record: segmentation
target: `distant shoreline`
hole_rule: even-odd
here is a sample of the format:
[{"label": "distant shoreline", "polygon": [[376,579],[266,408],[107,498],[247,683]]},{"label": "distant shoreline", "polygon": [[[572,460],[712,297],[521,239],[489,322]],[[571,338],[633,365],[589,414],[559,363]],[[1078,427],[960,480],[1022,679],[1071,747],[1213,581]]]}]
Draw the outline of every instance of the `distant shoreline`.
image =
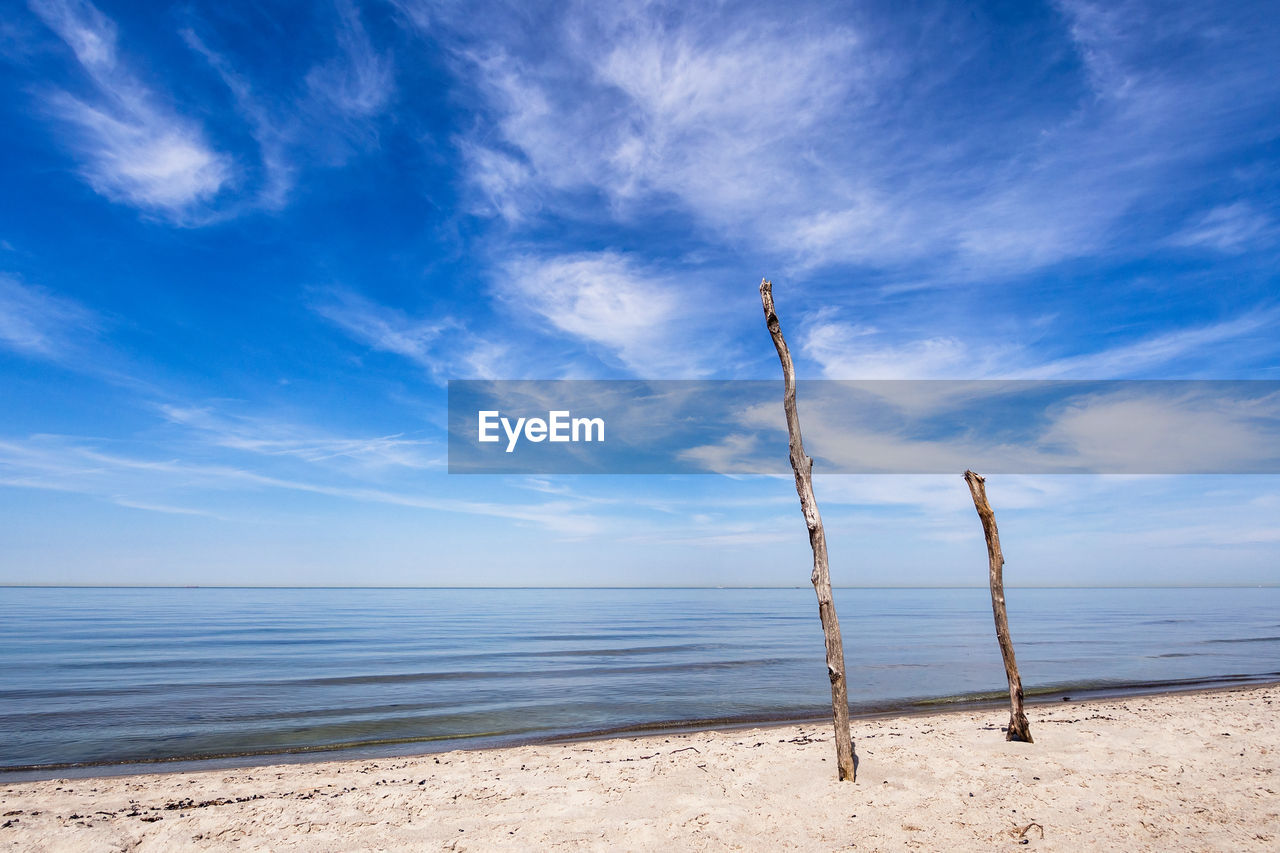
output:
[{"label": "distant shoreline", "polygon": [[[495,740],[480,746],[466,746],[479,738],[463,736],[449,738],[401,739],[371,743],[295,748],[289,750],[165,757],[143,760],[45,764],[0,768],[0,784],[57,779],[85,779],[163,773],[186,773],[220,769],[235,770],[266,766],[419,757],[455,751],[492,751],[527,746],[582,743],[621,738],[644,738],[668,735],[805,725],[830,726],[830,716],[816,715],[757,714],[732,717],[661,721],[635,725],[532,737],[494,735]],[[1155,696],[1187,695],[1280,685],[1280,672],[1125,684],[1067,685],[1027,689],[1026,698],[1028,706],[1052,706],[1068,702]],[[850,704],[854,721],[925,717],[955,712],[994,710],[1008,707],[1007,693],[994,691],[982,694],[918,699],[880,703]],[[439,749],[422,748],[439,743]]]}]

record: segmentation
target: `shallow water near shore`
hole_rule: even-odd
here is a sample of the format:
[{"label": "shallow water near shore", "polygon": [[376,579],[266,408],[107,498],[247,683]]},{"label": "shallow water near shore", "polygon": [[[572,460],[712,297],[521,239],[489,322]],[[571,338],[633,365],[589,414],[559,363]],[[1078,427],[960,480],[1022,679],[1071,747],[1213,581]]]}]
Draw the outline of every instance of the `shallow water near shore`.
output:
[{"label": "shallow water near shore", "polygon": [[[75,766],[306,753],[338,749],[380,755],[496,745],[601,732],[645,731],[692,721],[730,723],[821,717],[830,706],[821,635],[812,589],[437,589],[3,588],[0,599],[0,769],[50,772]],[[1117,690],[1131,687],[1272,681],[1280,678],[1280,588],[1222,589],[1010,589],[1008,595],[1012,631],[1027,692]],[[865,712],[940,706],[1004,693],[1004,678],[986,589],[837,589],[848,663],[851,705]]]}]

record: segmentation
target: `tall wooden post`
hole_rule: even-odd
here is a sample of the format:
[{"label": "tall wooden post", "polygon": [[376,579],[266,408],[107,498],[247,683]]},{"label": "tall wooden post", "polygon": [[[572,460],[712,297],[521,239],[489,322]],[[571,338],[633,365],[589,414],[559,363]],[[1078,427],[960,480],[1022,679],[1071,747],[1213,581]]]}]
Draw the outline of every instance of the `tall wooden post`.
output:
[{"label": "tall wooden post", "polygon": [[831,689],[838,772],[839,780],[855,780],[856,767],[850,728],[843,645],[832,594],[825,534],[812,486],[812,458],[805,455],[796,404],[796,387],[794,366],[775,311],[770,280],[763,279],[759,288],[767,326],[781,362],[784,378],[784,407],[789,435],[790,461],[801,506],[808,529],[813,556],[812,582],[818,599],[820,617],[825,639],[827,666]]},{"label": "tall wooden post", "polygon": [[1011,702],[1011,715],[1005,740],[1014,741],[1033,742],[1029,729],[1029,724],[1024,712],[1024,695],[1010,635],[1004,594],[1002,573],[1004,561],[993,511],[986,496],[985,479],[968,469],[964,475],[984,530],[989,558],[989,584],[997,638],[1005,667]]}]

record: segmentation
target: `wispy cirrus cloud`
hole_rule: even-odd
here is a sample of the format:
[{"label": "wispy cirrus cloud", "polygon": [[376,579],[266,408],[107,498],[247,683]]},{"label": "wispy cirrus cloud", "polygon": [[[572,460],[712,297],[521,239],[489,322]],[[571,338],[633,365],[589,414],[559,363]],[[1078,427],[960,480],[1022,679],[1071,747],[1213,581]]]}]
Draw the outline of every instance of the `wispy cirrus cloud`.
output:
[{"label": "wispy cirrus cloud", "polygon": [[1280,231],[1273,219],[1248,202],[1236,202],[1215,207],[1192,221],[1183,229],[1172,236],[1169,241],[1172,245],[1189,248],[1203,248],[1229,254],[1239,254],[1260,244],[1273,242]]},{"label": "wispy cirrus cloud", "polygon": [[117,25],[87,0],[31,0],[31,9],[67,44],[92,85],[92,94],[78,96],[61,87],[46,90],[44,108],[59,124],[64,142],[78,156],[81,174],[95,191],[107,198],[183,224],[199,220],[201,206],[213,200],[234,181],[235,169],[231,157],[213,148],[200,124],[166,105],[166,98],[141,80],[121,56]]},{"label": "wispy cirrus cloud", "polygon": [[723,355],[723,345],[712,344],[706,305],[713,304],[712,294],[696,273],[685,276],[658,269],[617,252],[545,256],[522,256],[504,263],[495,275],[494,294],[510,313],[522,317],[536,317],[558,334],[570,336],[596,349],[605,362],[616,362],[632,372],[651,378],[678,378],[702,376],[715,371]]},{"label": "wispy cirrus cloud", "polygon": [[[349,0],[335,0],[332,17],[333,54],[298,70],[295,91],[254,80],[263,57],[246,62],[215,46],[219,41],[194,8],[186,11],[190,23],[177,34],[217,74],[232,95],[237,120],[213,125],[213,118],[195,119],[197,113],[212,117],[214,104],[202,103],[187,109],[175,105],[176,94],[142,75],[126,55],[117,23],[87,0],[30,0],[31,11],[69,47],[90,86],[84,92],[70,85],[39,84],[43,112],[57,126],[61,140],[77,159],[81,175],[99,195],[180,225],[195,226],[222,221],[252,209],[281,210],[287,202],[308,159],[330,166],[344,164],[354,152],[377,147],[376,121],[388,111],[395,94],[395,67],[390,53],[377,48],[364,25],[359,8]],[[256,162],[252,152],[221,148],[211,140],[210,127],[225,141],[247,132],[258,146]]]},{"label": "wispy cirrus cloud", "polygon": [[313,427],[257,416],[228,414],[207,406],[183,406],[164,404],[159,409],[169,422],[192,431],[203,442],[219,447],[266,456],[287,458],[349,470],[366,471],[387,469],[442,470],[445,465],[443,453],[437,442],[403,435],[359,436],[336,435]]},{"label": "wispy cirrus cloud", "polygon": [[331,167],[344,165],[354,154],[378,147],[378,122],[391,110],[396,92],[394,59],[389,51],[378,49],[364,24],[359,7],[349,0],[338,0],[323,25],[332,38],[333,55],[311,63],[298,73],[297,85],[281,88],[278,81],[259,84],[254,75],[276,71],[262,66],[263,56],[247,58],[219,48],[217,28],[192,16],[192,24],[180,32],[187,45],[207,62],[233,96],[235,108],[258,146],[259,162],[257,189],[251,201],[242,202],[241,208],[256,206],[277,212],[286,205],[304,168],[315,162]]},{"label": "wispy cirrus cloud", "polygon": [[[922,474],[973,469],[986,473],[1111,474],[1275,473],[1280,470],[1280,394],[1275,383],[1220,382],[872,381],[802,383],[806,446],[821,470],[837,473]],[[787,438],[776,402],[732,406],[716,405],[692,413],[689,422],[716,420],[720,432],[690,431],[672,442],[667,459],[649,462],[651,471],[688,469],[741,474],[785,471],[785,461],[777,452]],[[703,400],[728,399],[708,386]]]},{"label": "wispy cirrus cloud", "polygon": [[434,381],[441,383],[450,378],[496,378],[508,368],[509,345],[500,338],[475,334],[457,318],[447,315],[421,319],[401,310],[374,302],[350,290],[335,288],[321,292],[311,304],[312,310],[364,346],[403,357],[425,369]]},{"label": "wispy cirrus cloud", "polygon": [[[465,46],[455,50],[461,75],[474,81],[484,121],[458,139],[481,210],[517,226],[556,217],[631,222],[672,211],[689,216],[728,245],[758,249],[799,269],[845,264],[921,270],[933,264],[932,281],[1013,276],[1070,259],[1130,251],[1133,237],[1159,242],[1127,216],[1137,206],[1158,203],[1214,157],[1260,141],[1266,113],[1280,104],[1280,86],[1251,38],[1253,13],[1242,7],[1223,16],[1198,6],[1158,9],[1140,3],[1102,4],[1068,1],[1020,35],[1039,47],[1012,55],[995,44],[989,22],[943,10],[914,19],[908,32],[869,9],[860,16],[839,16],[818,5],[784,18],[766,8],[652,4],[571,4],[544,11],[554,23],[534,43],[505,16],[462,16],[436,4],[397,4],[429,32],[461,31]],[[987,97],[975,70],[997,63],[1005,76],[999,97]]]},{"label": "wispy cirrus cloud", "polygon": [[1042,379],[1185,378],[1209,373],[1220,379],[1224,371],[1237,372],[1237,363],[1249,374],[1248,364],[1258,362],[1260,343],[1266,352],[1275,352],[1274,331],[1280,323],[1280,310],[1261,306],[1253,311],[1219,321],[1149,334],[1145,337],[1071,356],[1046,357],[1041,342],[1008,338],[993,342],[985,335],[965,339],[949,334],[918,338],[895,336],[873,326],[848,323],[831,312],[818,313],[802,333],[801,351],[818,365],[824,377],[835,379],[968,379],[979,378]]},{"label": "wispy cirrus cloud", "polygon": [[[726,27],[716,13],[692,7],[665,16],[643,15],[635,7],[576,5],[555,13],[555,51],[544,51],[498,23],[492,31],[479,21],[484,46],[459,52],[462,72],[474,78],[494,124],[461,141],[475,182],[492,211],[516,223],[538,210],[569,214],[585,194],[601,194],[613,215],[626,219],[674,202],[720,228],[736,228],[766,197],[786,206],[799,171],[815,183],[814,172],[833,177],[811,158],[794,159],[797,147],[818,130],[823,116],[848,99],[864,77],[858,38],[848,26],[808,27],[761,19]],[[476,31],[476,23],[460,22],[465,29]]]},{"label": "wispy cirrus cloud", "polygon": [[290,123],[274,113],[263,101],[246,75],[236,69],[229,58],[211,48],[194,29],[189,27],[181,31],[181,36],[190,48],[203,57],[232,94],[236,105],[258,147],[261,173],[255,200],[258,205],[270,210],[279,210],[284,207],[293,188],[298,167],[290,150],[294,142],[295,132]]},{"label": "wispy cirrus cloud", "polygon": [[92,439],[70,436],[44,435],[20,439],[0,439],[0,485],[83,494],[123,506],[171,514],[209,515],[219,518],[221,514],[204,506],[215,494],[251,494],[264,491],[291,492],[323,496],[337,500],[505,519],[535,525],[562,536],[583,536],[598,530],[599,522],[591,515],[589,503],[568,498],[543,501],[509,502],[457,499],[437,495],[429,491],[394,490],[374,487],[358,482],[278,476],[228,464],[170,457],[156,458],[103,449]]},{"label": "wispy cirrus cloud", "polygon": [[376,304],[349,290],[334,289],[326,292],[324,298],[313,304],[313,310],[342,329],[354,338],[376,349],[400,355],[425,367],[433,373],[439,372],[442,363],[435,353],[435,345],[445,330],[457,324],[451,319],[437,318],[426,320],[416,319],[401,311]]},{"label": "wispy cirrus cloud", "polygon": [[0,272],[0,344],[25,355],[60,361],[68,356],[78,340],[87,332],[97,328],[98,320],[94,313],[77,302],[54,294],[42,288],[24,284],[12,276]]},{"label": "wispy cirrus cloud", "polygon": [[1234,365],[1263,359],[1280,349],[1273,334],[1280,321],[1280,309],[1260,307],[1252,311],[1216,322],[1155,333],[1135,341],[1080,355],[1051,360],[1015,373],[1020,378],[1114,378],[1154,377],[1208,373],[1214,376],[1237,369]]},{"label": "wispy cirrus cloud", "polygon": [[[844,26],[821,33],[789,32],[780,25],[711,33],[706,18],[670,28],[623,13],[594,20],[584,17],[566,21],[564,45],[579,65],[576,83],[557,92],[541,69],[499,54],[482,58],[479,64],[501,116],[499,125],[505,137],[528,159],[537,190],[603,189],[614,208],[625,213],[629,205],[662,196],[674,196],[706,218],[728,225],[734,210],[760,201],[768,191],[778,192],[800,164],[787,165],[797,141],[815,129],[825,111],[849,97],[858,77],[857,37]],[[571,105],[586,92],[598,109],[578,112]],[[603,127],[596,124],[601,115],[612,118]],[[581,141],[566,148],[569,136]]]},{"label": "wispy cirrus cloud", "polygon": [[395,90],[394,69],[390,57],[375,48],[364,26],[357,8],[350,0],[336,0],[338,23],[335,34],[339,55],[333,59],[314,66],[305,78],[308,89],[316,98],[327,103],[339,114],[356,119],[367,119],[381,113],[390,103]]},{"label": "wispy cirrus cloud", "polygon": [[992,375],[1005,365],[1015,346],[1007,344],[974,344],[949,335],[941,335],[918,338],[897,338],[874,326],[843,321],[831,312],[820,312],[807,326],[802,335],[800,347],[805,356],[817,363],[824,377],[838,379],[966,378]]}]

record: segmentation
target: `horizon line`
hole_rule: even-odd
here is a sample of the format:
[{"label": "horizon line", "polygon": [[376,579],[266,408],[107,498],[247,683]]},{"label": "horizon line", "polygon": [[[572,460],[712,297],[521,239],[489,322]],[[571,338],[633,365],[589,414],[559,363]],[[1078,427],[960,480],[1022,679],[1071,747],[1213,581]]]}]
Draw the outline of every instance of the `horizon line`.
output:
[{"label": "horizon line", "polygon": [[[535,585],[383,585],[193,584],[0,583],[0,588],[15,589],[231,589],[402,590],[664,590],[710,590],[714,589],[753,590],[810,589],[808,585]],[[1263,583],[1211,584],[1131,584],[1109,585],[1008,585],[1008,589],[1237,589],[1280,588],[1280,582]],[[986,585],[910,585],[902,586],[880,585],[833,585],[833,589],[873,590],[988,589]]]}]

